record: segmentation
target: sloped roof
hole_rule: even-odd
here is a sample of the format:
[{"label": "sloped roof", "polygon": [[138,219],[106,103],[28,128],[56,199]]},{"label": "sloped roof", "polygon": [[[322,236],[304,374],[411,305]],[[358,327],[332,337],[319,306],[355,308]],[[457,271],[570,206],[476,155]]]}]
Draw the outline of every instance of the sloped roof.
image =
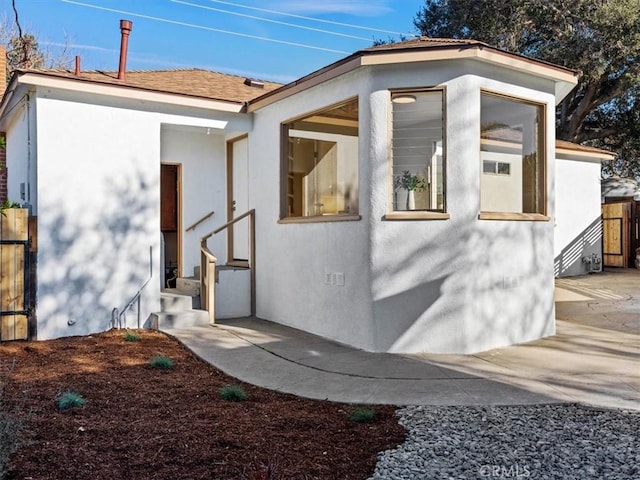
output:
[{"label": "sloped roof", "polygon": [[363,66],[399,64],[407,62],[469,58],[475,58],[496,65],[551,79],[555,82],[555,94],[558,101],[571,91],[577,83],[577,72],[555,64],[499,49],[479,41],[468,39],[450,39],[419,37],[405,41],[374,46],[359,50],[346,57],[279,88],[268,92],[250,102],[248,111],[254,111],[304,89],[309,88]]},{"label": "sloped roof", "polygon": [[239,103],[243,103],[278,88],[281,84],[270,82],[256,81],[263,87],[249,86],[246,78],[241,76],[219,73],[195,68],[187,69],[140,71],[127,71],[125,81],[118,80],[116,71],[82,71],[78,77],[72,71],[44,69],[32,70],[21,70],[20,73],[31,73],[98,84],[119,86],[156,92],[176,94],[209,99]]},{"label": "sloped roof", "polygon": [[468,39],[431,38],[429,37],[422,36],[399,42],[377,45],[361,50],[362,51],[390,51],[417,48],[427,48],[431,47],[435,48],[452,47],[456,47],[458,48],[465,45],[472,46],[489,46],[488,44],[476,40]]}]

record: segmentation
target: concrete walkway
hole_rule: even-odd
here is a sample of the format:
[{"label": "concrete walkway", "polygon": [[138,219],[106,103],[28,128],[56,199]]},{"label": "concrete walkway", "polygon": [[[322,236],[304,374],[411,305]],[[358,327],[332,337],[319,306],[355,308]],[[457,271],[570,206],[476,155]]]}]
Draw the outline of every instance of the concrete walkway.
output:
[{"label": "concrete walkway", "polygon": [[558,280],[557,299],[557,335],[522,345],[496,349],[473,355],[433,355],[405,356],[361,351],[297,330],[259,319],[240,319],[222,322],[214,327],[208,326],[166,330],[204,360],[232,376],[249,383],[310,398],[361,404],[488,405],[528,404],[558,402],[572,402],[640,410],[640,271],[624,271]]}]

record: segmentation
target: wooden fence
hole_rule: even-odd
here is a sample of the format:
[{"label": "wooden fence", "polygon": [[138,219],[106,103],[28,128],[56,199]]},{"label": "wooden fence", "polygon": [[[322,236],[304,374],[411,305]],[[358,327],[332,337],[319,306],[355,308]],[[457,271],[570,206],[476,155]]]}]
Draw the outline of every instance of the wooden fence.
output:
[{"label": "wooden fence", "polygon": [[29,218],[27,209],[6,209],[0,216],[0,341],[25,339],[29,338],[28,298],[29,282],[28,277],[29,261]]}]

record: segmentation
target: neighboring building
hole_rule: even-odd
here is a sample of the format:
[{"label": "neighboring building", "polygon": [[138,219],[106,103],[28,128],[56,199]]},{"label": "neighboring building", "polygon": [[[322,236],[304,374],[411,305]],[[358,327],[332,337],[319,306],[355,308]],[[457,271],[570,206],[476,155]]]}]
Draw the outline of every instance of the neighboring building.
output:
[{"label": "neighboring building", "polygon": [[[576,74],[560,67],[504,52],[475,41],[419,39],[363,50],[285,86],[197,70],[128,73],[124,81],[112,74],[91,72],[17,71],[0,106],[0,129],[7,132],[10,199],[27,202],[38,219],[38,339],[83,334],[109,328],[113,307],[123,308],[149,276],[148,249],[152,246],[152,281],[142,295],[141,312],[143,319],[160,309],[160,289],[175,271],[183,277],[200,263],[200,237],[244,212],[255,208],[255,315],[371,351],[468,353],[539,338],[554,333],[554,230],[565,228],[556,206],[574,197],[558,190],[574,165],[589,178],[598,160],[574,161],[583,151],[566,148],[567,161],[556,161],[554,107],[576,84]],[[217,316],[249,315],[252,291],[245,265],[252,253],[245,225],[238,224],[231,235],[213,236],[207,244],[220,263],[237,267],[219,272]],[[214,214],[191,229],[192,225],[213,210]]]},{"label": "neighboring building", "polygon": [[612,153],[596,148],[577,145],[566,141],[556,141],[555,220],[555,233],[554,252],[556,276],[572,276],[601,271],[603,266],[603,226],[599,193],[601,186],[601,163],[615,158]]}]

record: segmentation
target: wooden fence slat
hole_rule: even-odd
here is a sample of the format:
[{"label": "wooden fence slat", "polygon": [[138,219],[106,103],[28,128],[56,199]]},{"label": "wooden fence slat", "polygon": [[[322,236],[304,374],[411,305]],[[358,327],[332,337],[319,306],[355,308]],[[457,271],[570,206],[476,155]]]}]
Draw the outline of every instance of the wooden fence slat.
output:
[{"label": "wooden fence slat", "polygon": [[[0,311],[22,311],[28,307],[24,304],[25,284],[25,248],[23,244],[0,245]],[[12,241],[28,241],[28,211],[24,209],[7,209],[0,217],[0,239]],[[0,329],[0,340],[28,339],[28,319],[26,315],[2,315]]]},{"label": "wooden fence slat", "polygon": [[625,267],[627,258],[626,254],[628,246],[628,231],[629,227],[628,204],[622,203],[613,203],[602,205],[603,227],[603,260],[604,266]]}]

